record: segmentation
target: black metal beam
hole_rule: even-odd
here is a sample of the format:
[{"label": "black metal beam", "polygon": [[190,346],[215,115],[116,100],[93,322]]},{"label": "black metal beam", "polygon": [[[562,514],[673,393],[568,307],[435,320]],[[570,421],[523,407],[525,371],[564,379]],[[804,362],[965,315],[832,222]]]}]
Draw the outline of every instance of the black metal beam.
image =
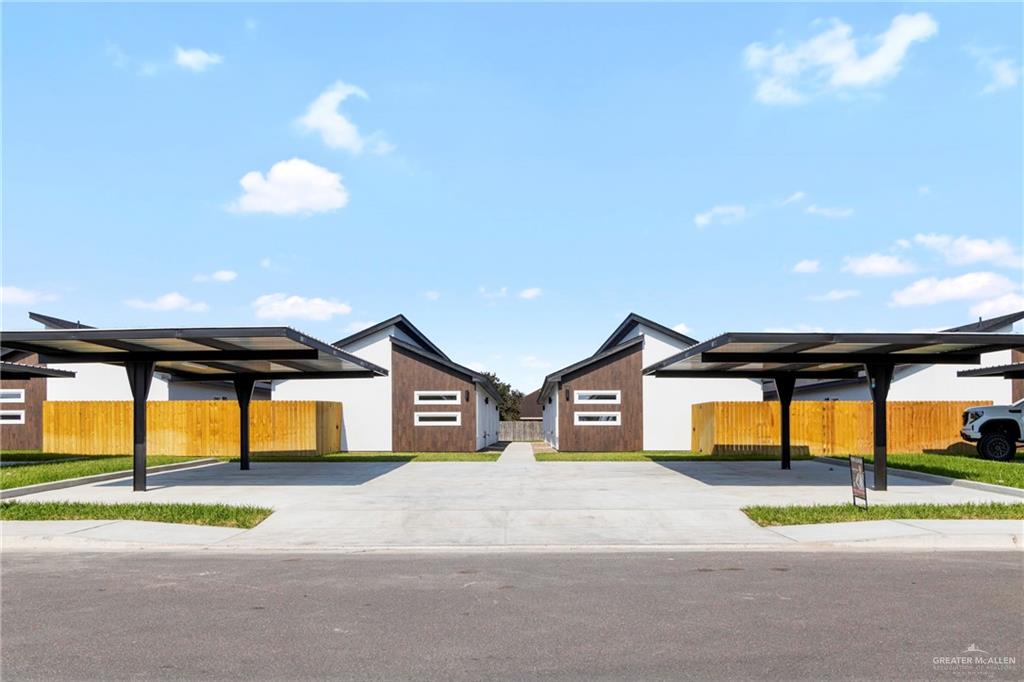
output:
[{"label": "black metal beam", "polygon": [[[233,351],[219,351],[212,349],[208,351],[139,351],[111,352],[61,353],[57,348],[52,351],[44,351],[40,353],[40,358],[46,358],[45,362],[68,363],[110,363],[133,362],[200,362],[207,363],[221,361],[276,361],[288,359],[301,360],[317,359],[319,355],[317,349],[302,349],[269,351],[259,350]],[[19,344],[6,344],[16,348]]]},{"label": "black metal beam", "polygon": [[791,375],[781,375],[775,378],[775,383],[780,405],[780,433],[781,455],[781,469],[786,470],[791,469],[791,409],[791,405],[795,384],[795,377]]},{"label": "black metal beam", "polygon": [[906,353],[902,354],[838,353],[788,353],[711,351],[700,354],[700,362],[780,363],[816,364],[885,364],[889,365],[918,364],[980,364],[980,355],[973,353]]},{"label": "black metal beam", "polygon": [[152,362],[128,362],[126,368],[130,388],[133,398],[133,491],[145,491],[147,487],[146,470],[147,444],[147,400],[153,376],[154,366]]},{"label": "black metal beam", "polygon": [[888,364],[873,364],[867,365],[868,385],[871,393],[873,405],[873,419],[874,489],[880,491],[887,491],[887,398],[893,375],[893,366]]},{"label": "black metal beam", "polygon": [[237,377],[249,377],[257,381],[263,381],[299,379],[373,378],[380,375],[374,372],[361,370],[355,371],[273,372],[250,372],[207,374],[197,373],[190,373],[180,370],[175,370],[176,375],[180,381],[197,382],[206,382],[222,380],[232,380]]},{"label": "black metal beam", "polygon": [[857,378],[859,368],[850,368],[835,370],[789,370],[785,371],[775,370],[738,370],[734,371],[714,369],[710,370],[658,370],[652,374],[657,377],[698,378],[739,378],[762,379],[773,379],[779,376],[793,375],[797,378],[822,379]]},{"label": "black metal beam", "polygon": [[240,470],[246,470],[250,468],[249,456],[250,452],[250,417],[249,410],[255,381],[250,377],[239,377],[234,379],[234,384],[240,411]]}]

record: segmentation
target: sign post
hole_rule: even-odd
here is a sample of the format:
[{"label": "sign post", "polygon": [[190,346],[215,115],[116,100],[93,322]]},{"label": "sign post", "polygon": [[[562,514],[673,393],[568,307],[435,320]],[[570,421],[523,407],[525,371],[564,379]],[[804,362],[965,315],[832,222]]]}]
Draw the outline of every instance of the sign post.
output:
[{"label": "sign post", "polygon": [[854,506],[861,507],[857,500],[862,502],[862,508],[867,510],[868,506],[864,461],[863,457],[849,456],[851,482]]}]

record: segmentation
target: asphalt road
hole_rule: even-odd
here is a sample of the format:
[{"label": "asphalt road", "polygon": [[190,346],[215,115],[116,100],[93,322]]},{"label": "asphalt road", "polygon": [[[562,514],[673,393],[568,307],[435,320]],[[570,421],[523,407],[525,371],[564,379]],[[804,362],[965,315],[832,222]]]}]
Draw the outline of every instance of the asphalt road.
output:
[{"label": "asphalt road", "polygon": [[478,679],[952,679],[965,676],[964,668],[936,666],[935,657],[958,656],[972,644],[994,656],[1015,657],[1015,665],[980,664],[969,673],[1008,679],[1024,678],[1024,553],[777,553],[386,555],[220,555],[205,553],[6,553],[2,558],[2,679]]}]

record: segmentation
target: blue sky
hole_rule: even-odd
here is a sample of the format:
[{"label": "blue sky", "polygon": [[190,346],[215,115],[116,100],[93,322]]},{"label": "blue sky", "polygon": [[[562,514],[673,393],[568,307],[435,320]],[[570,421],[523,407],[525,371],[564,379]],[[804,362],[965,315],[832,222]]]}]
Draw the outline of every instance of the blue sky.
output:
[{"label": "blue sky", "polygon": [[3,5],[3,10],[3,327],[30,328],[29,309],[105,326],[288,324],[330,341],[401,311],[458,361],[492,370],[526,392],[538,386],[544,374],[589,354],[631,310],[703,339],[725,330],[802,329],[933,329],[1024,308],[1021,285],[1022,195],[1021,5],[344,5]]}]

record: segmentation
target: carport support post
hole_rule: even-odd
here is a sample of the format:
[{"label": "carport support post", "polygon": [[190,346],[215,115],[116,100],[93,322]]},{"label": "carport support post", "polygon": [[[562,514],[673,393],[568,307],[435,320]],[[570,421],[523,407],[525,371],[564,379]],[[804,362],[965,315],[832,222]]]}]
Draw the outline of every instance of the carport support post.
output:
[{"label": "carport support post", "polygon": [[133,491],[146,491],[147,487],[146,462],[147,450],[147,400],[153,376],[154,363],[150,361],[130,361],[125,363],[131,392],[133,397]]},{"label": "carport support post", "polygon": [[250,470],[249,458],[250,450],[250,416],[249,409],[254,387],[254,379],[250,377],[238,377],[233,380],[240,411],[240,470]]},{"label": "carport support post", "polygon": [[786,470],[791,469],[791,431],[790,427],[791,421],[791,403],[795,385],[795,377],[791,375],[779,375],[774,379],[780,404],[780,434],[781,456],[781,469]]},{"label": "carport support post", "polygon": [[886,412],[887,398],[894,370],[893,365],[870,364],[866,366],[869,388],[872,397],[873,407],[873,439],[874,489],[878,491],[887,491],[887,416]]}]

